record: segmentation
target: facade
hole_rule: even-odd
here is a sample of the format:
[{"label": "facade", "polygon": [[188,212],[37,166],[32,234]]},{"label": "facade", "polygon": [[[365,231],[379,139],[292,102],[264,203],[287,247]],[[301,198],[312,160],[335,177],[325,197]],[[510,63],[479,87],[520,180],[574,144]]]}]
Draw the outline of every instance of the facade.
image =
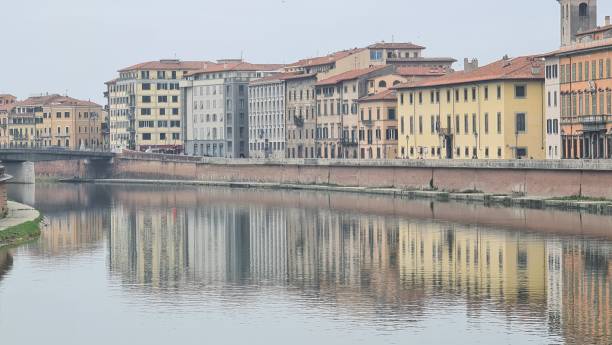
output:
[{"label": "facade", "polygon": [[393,74],[394,66],[379,66],[364,69],[355,70],[339,74],[329,78],[321,80],[316,83],[317,116],[317,139],[316,146],[317,157],[328,159],[347,158],[358,159],[358,139],[358,99],[367,96],[369,80],[384,75]]},{"label": "facade", "polygon": [[[596,27],[597,1],[560,1],[561,9],[561,33],[562,47],[558,50],[544,55],[546,60],[547,69],[546,92],[559,92],[559,104],[554,96],[552,106],[549,98],[546,113],[547,122],[553,120],[553,135],[547,135],[547,147],[551,148],[557,145],[561,148],[558,154],[546,156],[550,158],[577,159],[584,158],[593,159],[612,158],[612,27],[608,16],[603,27]],[[558,117],[560,125],[559,134],[555,130],[555,122]]]},{"label": "facade", "polygon": [[315,92],[316,74],[298,74],[285,80],[286,88],[286,115],[287,149],[286,158],[316,158],[316,130],[317,126],[316,107],[316,97]]},{"label": "facade", "polygon": [[547,61],[559,60],[560,98],[561,139],[561,158],[573,159],[582,158],[598,159],[605,158],[612,158],[612,43],[612,39],[603,40],[563,47],[547,56]]},{"label": "facade", "polygon": [[12,95],[8,94],[1,94],[0,97],[0,147],[8,147],[10,140],[8,128],[8,114],[12,109],[16,101],[16,97]]},{"label": "facade", "polygon": [[143,151],[153,151],[179,153],[183,150],[181,103],[179,81],[189,72],[202,69],[209,63],[202,61],[184,61],[173,59],[169,59],[142,63],[119,70],[119,77],[106,83],[107,87],[105,94],[108,104],[110,126],[109,131],[110,145],[113,150],[128,149]]},{"label": "facade", "polygon": [[395,90],[385,90],[370,96],[363,97],[359,99],[359,158],[364,159],[396,159],[398,144],[397,138],[398,134],[397,105],[397,96]]},{"label": "facade", "polygon": [[249,158],[284,158],[286,146],[286,121],[285,117],[286,101],[286,79],[295,75],[295,73],[280,73],[271,76],[255,80],[251,82],[248,88],[249,112],[248,118],[249,142]]},{"label": "facade", "polygon": [[559,74],[559,58],[547,58],[545,64],[545,99],[546,107],[545,111],[546,131],[546,159],[561,159],[560,108],[560,104],[559,100],[561,89],[560,91]]},{"label": "facade", "polygon": [[399,125],[399,156],[408,159],[513,159],[527,158],[541,159],[545,157],[543,123],[544,66],[540,58],[526,56],[512,59],[506,57],[489,65],[469,71],[451,73],[441,77],[414,83],[407,83],[396,86],[398,93]]},{"label": "facade", "polygon": [[214,64],[210,64],[199,70],[188,73],[181,83],[181,97],[183,104],[183,120],[184,124],[183,133],[185,140],[185,153],[189,155],[231,158],[247,158],[249,154],[248,91],[249,83],[253,80],[265,77],[281,69],[283,65],[252,64],[239,60],[221,60]]},{"label": "facade", "polygon": [[104,111],[101,106],[93,102],[80,100],[55,94],[51,95],[31,97],[23,101],[15,103],[8,116],[9,147],[47,148],[52,147],[60,147],[72,150],[104,150],[102,135],[102,123],[104,119]]}]

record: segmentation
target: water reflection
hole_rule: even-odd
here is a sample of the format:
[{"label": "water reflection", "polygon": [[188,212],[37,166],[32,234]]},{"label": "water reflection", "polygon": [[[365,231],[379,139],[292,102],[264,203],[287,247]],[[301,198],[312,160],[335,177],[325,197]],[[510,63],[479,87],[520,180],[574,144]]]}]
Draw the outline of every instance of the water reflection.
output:
[{"label": "water reflection", "polygon": [[[54,256],[76,255],[106,246],[109,275],[130,295],[161,306],[176,302],[179,295],[205,299],[223,295],[222,301],[238,300],[236,308],[244,308],[255,300],[252,294],[269,288],[294,300],[298,308],[321,312],[323,308],[341,310],[360,320],[391,328],[423,323],[450,308],[463,307],[470,321],[487,323],[491,314],[503,321],[505,330],[543,333],[548,342],[574,344],[611,344],[612,248],[609,217],[552,211],[491,208],[478,205],[428,202],[343,194],[216,189],[164,188],[151,192],[145,187],[43,186],[36,189],[37,204],[52,208],[46,214],[50,223],[38,244],[27,247],[31,255]],[[65,204],[74,206],[74,210],[60,211],[47,197],[52,194],[60,196]]]}]

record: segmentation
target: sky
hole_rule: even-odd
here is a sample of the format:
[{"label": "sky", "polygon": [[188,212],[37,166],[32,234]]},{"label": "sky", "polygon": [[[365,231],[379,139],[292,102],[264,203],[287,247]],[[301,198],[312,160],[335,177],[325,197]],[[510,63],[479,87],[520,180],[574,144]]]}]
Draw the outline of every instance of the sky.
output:
[{"label": "sky", "polygon": [[[179,58],[185,60],[212,60],[242,57],[251,63],[290,63],[302,58],[324,55],[337,50],[366,46],[377,41],[412,42],[427,47],[424,56],[450,56],[460,61],[452,67],[459,70],[465,57],[478,58],[481,65],[497,60],[506,54],[516,56],[551,51],[559,46],[559,6],[556,0],[471,0],[467,1],[443,0],[214,0],[3,0],[0,36],[3,42],[0,52],[0,93],[10,93],[21,99],[40,93],[59,93],[104,104],[104,82],[115,78],[117,70],[141,62],[166,58]],[[605,15],[612,14],[612,1],[598,1],[598,19],[601,26]]]}]

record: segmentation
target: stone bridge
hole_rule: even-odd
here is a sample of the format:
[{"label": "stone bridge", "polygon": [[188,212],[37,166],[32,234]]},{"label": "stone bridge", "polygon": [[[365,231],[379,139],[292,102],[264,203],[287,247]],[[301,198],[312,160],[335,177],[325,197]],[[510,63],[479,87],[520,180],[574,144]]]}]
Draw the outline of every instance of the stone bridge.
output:
[{"label": "stone bridge", "polygon": [[35,172],[35,166],[36,162],[57,162],[56,165],[65,167],[67,170],[74,169],[74,177],[80,177],[83,173],[83,169],[87,170],[86,176],[96,176],[103,177],[110,167],[110,163],[116,154],[109,152],[80,151],[53,149],[8,148],[10,149],[0,149],[0,160],[5,167],[8,174],[14,177],[9,183],[19,183],[34,184],[36,175]]}]

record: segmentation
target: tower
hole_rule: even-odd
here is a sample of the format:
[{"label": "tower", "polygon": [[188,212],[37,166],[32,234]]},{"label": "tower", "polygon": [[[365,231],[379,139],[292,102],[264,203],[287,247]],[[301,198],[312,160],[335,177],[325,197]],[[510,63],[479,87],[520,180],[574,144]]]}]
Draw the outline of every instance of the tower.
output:
[{"label": "tower", "polygon": [[559,2],[561,9],[561,29],[561,45],[564,46],[572,44],[576,42],[576,35],[577,33],[593,29],[597,27],[597,0],[556,0]]}]

